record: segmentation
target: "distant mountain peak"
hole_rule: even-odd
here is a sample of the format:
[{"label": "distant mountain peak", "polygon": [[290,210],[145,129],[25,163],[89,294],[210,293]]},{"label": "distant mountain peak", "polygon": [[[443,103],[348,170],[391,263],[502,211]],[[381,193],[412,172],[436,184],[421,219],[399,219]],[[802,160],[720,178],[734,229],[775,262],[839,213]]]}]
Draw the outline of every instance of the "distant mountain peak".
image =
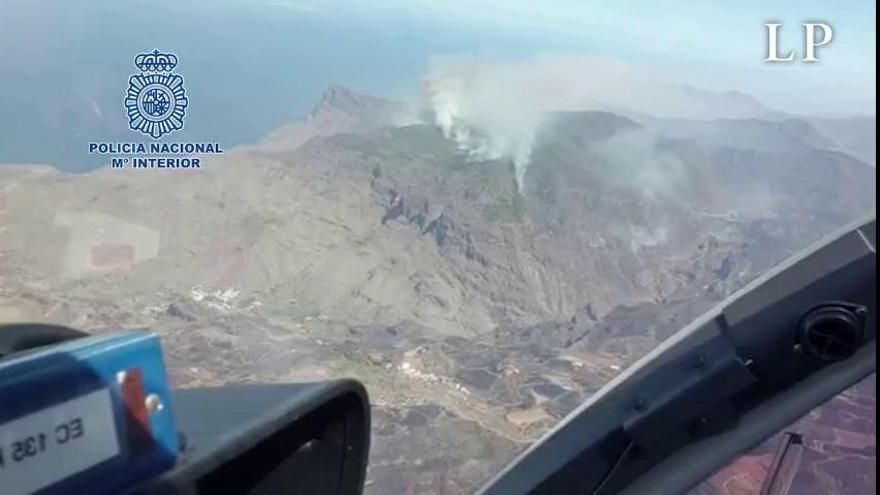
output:
[{"label": "distant mountain peak", "polygon": [[278,128],[263,139],[261,143],[265,147],[275,149],[293,149],[300,146],[315,136],[330,136],[343,133],[365,133],[393,123],[401,115],[405,113],[406,107],[403,103],[362,93],[342,85],[332,85],[326,89],[304,122],[294,122]]},{"label": "distant mountain peak", "polygon": [[345,86],[339,85],[332,85],[323,93],[319,101],[311,113],[312,118],[318,117],[328,112],[335,113],[342,113],[353,117],[362,116],[368,112],[383,111],[387,109],[393,102],[389,100],[361,93]]}]

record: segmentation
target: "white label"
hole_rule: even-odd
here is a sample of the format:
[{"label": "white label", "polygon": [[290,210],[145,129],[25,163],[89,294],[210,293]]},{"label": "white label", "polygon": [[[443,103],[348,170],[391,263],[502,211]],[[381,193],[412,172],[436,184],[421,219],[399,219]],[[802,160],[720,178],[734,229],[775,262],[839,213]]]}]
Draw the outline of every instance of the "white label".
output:
[{"label": "white label", "polygon": [[4,495],[24,495],[46,487],[117,455],[119,451],[110,393],[106,388],[96,391],[0,425],[0,491]]}]

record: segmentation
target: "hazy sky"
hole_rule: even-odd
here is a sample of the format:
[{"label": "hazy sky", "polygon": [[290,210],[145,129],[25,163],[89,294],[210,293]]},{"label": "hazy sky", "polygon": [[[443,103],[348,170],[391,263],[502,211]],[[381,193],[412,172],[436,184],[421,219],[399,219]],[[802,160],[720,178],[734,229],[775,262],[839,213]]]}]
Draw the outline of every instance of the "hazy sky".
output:
[{"label": "hazy sky", "polygon": [[[618,59],[658,78],[716,90],[736,89],[754,95],[773,108],[801,114],[875,114],[875,4],[863,0],[748,1],[546,0],[91,0],[0,0],[0,162],[33,161],[80,169],[95,165],[82,152],[84,140],[132,139],[121,103],[134,54],[157,47],[181,55],[180,72],[186,77],[191,105],[186,129],[174,135],[179,138],[220,139],[229,145],[257,140],[281,124],[304,117],[328,85],[343,84],[372,93],[395,97],[418,92],[435,56],[467,54],[497,60],[527,61],[550,56],[586,56]],[[820,63],[771,65],[762,62],[766,48],[763,23],[774,20],[785,23],[780,41],[784,50],[802,47],[800,23],[807,20],[826,21],[835,28],[835,41],[820,50]]]},{"label": "hazy sky", "polygon": [[[424,18],[436,23],[470,29],[489,28],[530,34],[543,33],[554,41],[551,49],[608,56],[649,66],[683,81],[716,89],[739,89],[759,97],[772,106],[791,112],[848,113],[874,113],[876,80],[876,2],[864,0],[829,1],[825,0],[666,0],[662,2],[643,0],[560,0],[540,1],[518,0],[355,0],[338,3],[349,7],[353,3],[379,17]],[[767,64],[762,62],[766,52],[764,22],[783,22],[779,51],[803,50],[803,22],[826,22],[834,28],[834,41],[821,51],[819,64]],[[294,0],[269,0],[275,5],[332,13],[337,3]]]}]

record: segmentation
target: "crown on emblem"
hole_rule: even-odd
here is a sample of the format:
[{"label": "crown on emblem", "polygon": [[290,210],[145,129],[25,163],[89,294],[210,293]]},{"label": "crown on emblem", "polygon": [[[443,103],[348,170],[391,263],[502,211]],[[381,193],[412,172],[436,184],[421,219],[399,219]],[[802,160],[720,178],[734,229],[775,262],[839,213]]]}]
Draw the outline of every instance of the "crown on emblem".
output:
[{"label": "crown on emblem", "polygon": [[151,53],[141,53],[136,56],[134,64],[139,69],[144,72],[165,72],[173,70],[178,63],[178,59],[176,55],[169,53],[163,53],[155,50]]}]

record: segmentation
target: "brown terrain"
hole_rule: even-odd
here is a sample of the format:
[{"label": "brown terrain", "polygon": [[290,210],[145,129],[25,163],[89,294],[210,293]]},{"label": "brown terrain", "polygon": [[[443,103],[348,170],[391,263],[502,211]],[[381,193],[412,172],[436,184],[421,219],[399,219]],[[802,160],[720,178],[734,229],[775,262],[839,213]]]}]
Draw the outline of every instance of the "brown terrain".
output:
[{"label": "brown terrain", "polygon": [[[372,494],[468,494],[619,371],[702,312],[791,253],[875,206],[875,171],[803,120],[730,119],[694,122],[639,119],[606,112],[559,113],[545,125],[520,188],[509,160],[474,160],[432,125],[401,122],[402,105],[337,87],[328,91],[307,121],[284,126],[259,143],[203,159],[203,170],[101,170],[71,175],[46,166],[0,166],[0,321],[51,321],[95,332],[147,326],[161,335],[172,379],[180,388],[231,383],[302,381],[347,376],[364,381],[373,404],[373,437],[367,491]],[[819,493],[873,493],[874,423],[864,415],[875,406],[872,390],[854,389],[799,423],[808,445],[795,486],[821,486]],[[774,448],[771,441],[699,489],[729,493],[759,483]]]},{"label": "brown terrain", "polygon": [[[876,492],[876,377],[873,375],[834,398],[784,430],[800,434],[803,438],[802,450],[788,456],[794,464],[789,468],[788,491],[775,493],[818,495],[867,494]],[[777,435],[721,470],[691,493],[703,495],[721,494],[728,495],[747,495],[759,493],[771,467],[781,435]]]}]

